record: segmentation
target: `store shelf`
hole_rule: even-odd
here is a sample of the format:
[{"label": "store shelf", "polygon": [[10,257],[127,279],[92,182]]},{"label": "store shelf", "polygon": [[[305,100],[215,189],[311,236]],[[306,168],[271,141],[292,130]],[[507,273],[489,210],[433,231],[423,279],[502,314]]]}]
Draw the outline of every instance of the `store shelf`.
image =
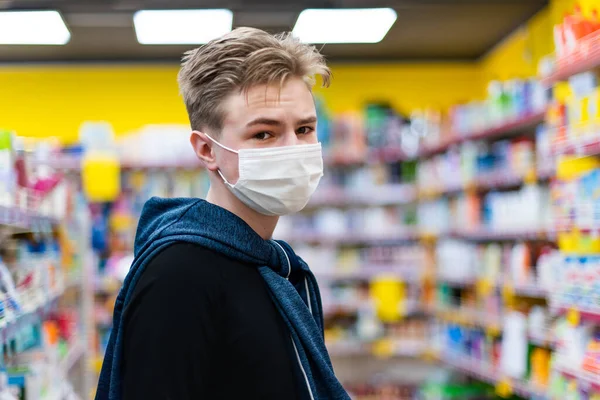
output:
[{"label": "store shelf", "polygon": [[565,365],[557,364],[554,369],[559,372],[568,378],[575,379],[582,388],[586,388],[596,393],[600,393],[600,374],[595,374],[591,372],[580,369],[571,368]]},{"label": "store shelf", "polygon": [[[154,170],[200,170],[204,168],[198,159],[198,161],[194,160],[195,161],[168,164],[160,163],[147,163],[127,161],[123,161],[120,166],[122,170],[141,170],[145,171]],[[81,168],[82,156],[78,154],[70,155],[60,154],[49,161],[47,165],[59,171],[72,172],[80,172]]]},{"label": "store shelf", "polygon": [[11,228],[18,232],[20,231],[25,232],[37,229],[37,227],[49,224],[55,224],[59,221],[57,219],[49,216],[43,215],[33,210],[28,210],[17,207],[0,206],[0,226],[3,226]]},{"label": "store shelf", "polygon": [[434,186],[426,188],[419,188],[418,193],[418,197],[422,199],[431,199],[463,192],[464,191],[472,191],[483,192],[493,190],[498,190],[513,189],[528,183],[543,182],[547,181],[554,176],[554,171],[546,170],[540,170],[529,175],[520,175],[508,174],[504,171],[499,171],[495,173],[477,177],[473,180],[469,182],[464,182],[459,185],[447,186]]},{"label": "store shelf", "polygon": [[406,153],[398,146],[389,146],[387,147],[373,148],[369,150],[368,159],[369,162],[376,162],[391,163],[396,162],[403,161],[407,159]]},{"label": "store shelf", "polygon": [[523,297],[535,298],[542,299],[549,297],[549,290],[545,288],[535,285],[529,285],[519,284],[514,286],[510,285],[510,287],[516,296],[517,295]]},{"label": "store shelf", "polygon": [[[323,311],[325,316],[342,315],[347,315],[356,314],[361,307],[365,307],[365,303],[355,299],[351,301],[344,301],[333,299],[329,299],[323,298]],[[409,299],[405,301],[401,309],[401,313],[404,317],[423,314],[425,311],[417,301]]]},{"label": "store shelf", "polygon": [[574,75],[594,69],[600,66],[600,31],[597,31],[578,41],[575,49],[564,56],[556,60],[556,68],[554,72],[542,80],[542,83],[549,86],[559,81],[565,80]]},{"label": "store shelf", "polygon": [[318,279],[334,281],[339,280],[369,280],[381,275],[389,275],[397,277],[406,282],[414,283],[420,281],[420,275],[421,273],[418,266],[406,266],[370,264],[371,265],[364,265],[359,268],[351,269],[339,267],[331,271],[313,271]]},{"label": "store shelf", "polygon": [[365,342],[358,340],[344,339],[340,339],[342,340],[337,340],[330,343],[326,343],[326,345],[328,352],[331,357],[346,357],[363,356],[367,356],[372,354],[371,346],[371,342]]},{"label": "store shelf", "polygon": [[473,286],[475,286],[477,282],[477,280],[473,279],[455,279],[439,278],[435,281],[438,283],[457,288],[465,288]]},{"label": "store shelf", "polygon": [[[508,289],[517,296],[539,299],[544,299],[548,297],[549,291],[545,288],[532,284],[527,285],[523,284],[514,285],[509,283],[496,282],[492,282],[492,287],[497,288],[504,288]],[[453,279],[437,279],[437,282],[453,287],[463,288],[470,287],[477,285],[479,279],[467,279],[463,280]]]},{"label": "store shelf", "polygon": [[596,136],[586,139],[580,139],[575,141],[571,140],[556,141],[552,146],[553,152],[557,155],[565,155],[588,156],[600,155],[600,137]]},{"label": "store shelf", "polygon": [[358,340],[348,339],[337,340],[327,344],[328,351],[331,357],[341,358],[346,357],[366,356],[389,357],[420,357],[427,351],[429,344],[423,340],[393,339],[384,338],[380,341],[383,342],[386,351],[378,353],[377,348],[377,341],[367,342]]},{"label": "store shelf", "polygon": [[595,323],[600,324],[600,307],[584,307],[577,305],[570,305],[560,304],[557,308],[555,305],[555,309],[557,309],[560,314],[566,314],[573,311],[577,312],[579,319]]},{"label": "store shelf", "polygon": [[323,299],[323,312],[325,317],[330,317],[336,315],[343,315],[356,314],[360,308],[360,304],[358,301],[348,302],[344,302],[344,303],[336,301],[331,302]]},{"label": "store shelf", "polygon": [[388,185],[375,186],[359,191],[340,188],[327,188],[317,191],[309,203],[307,207],[322,207],[326,206],[337,207],[355,206],[360,205],[372,206],[402,204],[406,204],[416,200],[416,186],[409,184],[390,184]]},{"label": "store shelf", "polygon": [[493,369],[492,367],[481,361],[458,355],[453,355],[443,354],[440,358],[443,363],[467,375],[492,385],[497,385],[503,382],[510,382],[510,386],[513,392],[519,396],[529,399],[535,396],[538,398],[545,398],[546,389],[542,388],[537,388],[529,383],[516,380],[508,380],[500,375],[499,371]]},{"label": "store shelf", "polygon": [[333,245],[373,244],[385,242],[394,242],[418,240],[419,236],[416,231],[409,231],[378,235],[370,233],[366,233],[350,232],[346,234],[331,234],[306,231],[298,231],[291,235],[282,235],[281,239],[291,242],[315,243]]},{"label": "store shelf", "polygon": [[556,237],[556,233],[549,230],[516,230],[495,230],[480,228],[481,229],[465,230],[460,230],[452,231],[448,236],[475,241],[507,241],[530,240],[543,240],[554,241]]},{"label": "store shelf", "polygon": [[445,151],[452,146],[468,141],[479,140],[486,140],[504,137],[510,135],[521,133],[530,129],[543,122],[545,117],[545,110],[539,112],[535,112],[519,117],[496,126],[462,135],[457,134],[449,135],[453,139],[435,146],[425,147],[418,152],[418,158],[426,158]]},{"label": "store shelf", "polygon": [[31,305],[24,310],[21,314],[8,318],[7,316],[0,321],[0,335],[5,338],[9,337],[17,332],[23,324],[28,324],[32,320],[29,318],[41,315],[46,315],[50,310],[50,309],[57,299],[62,296],[63,292],[61,292],[51,296],[45,301],[35,305]]},{"label": "store shelf", "polygon": [[485,329],[491,333],[500,333],[502,329],[502,317],[498,315],[493,315],[475,310],[469,310],[457,308],[451,308],[437,307],[435,310],[436,317],[445,321],[459,325],[480,327]]},{"label": "store shelf", "polygon": [[193,162],[177,163],[168,164],[152,163],[128,162],[126,161],[121,164],[121,169],[126,171],[133,170],[147,171],[156,170],[181,170],[192,171],[205,169],[204,168],[198,159]]},{"label": "store shelf", "polygon": [[360,165],[364,164],[366,160],[366,156],[359,156],[351,154],[341,152],[337,151],[333,151],[330,149],[326,149],[328,150],[324,150],[323,157],[324,164],[335,167],[344,167]]},{"label": "store shelf", "polygon": [[100,294],[116,294],[123,284],[115,278],[110,277],[106,276],[107,277],[96,277],[94,284],[94,289],[95,293]]},{"label": "store shelf", "polygon": [[528,339],[529,343],[539,347],[548,348],[553,349],[556,345],[556,341],[549,331],[543,335],[534,335],[530,333],[528,335]]}]

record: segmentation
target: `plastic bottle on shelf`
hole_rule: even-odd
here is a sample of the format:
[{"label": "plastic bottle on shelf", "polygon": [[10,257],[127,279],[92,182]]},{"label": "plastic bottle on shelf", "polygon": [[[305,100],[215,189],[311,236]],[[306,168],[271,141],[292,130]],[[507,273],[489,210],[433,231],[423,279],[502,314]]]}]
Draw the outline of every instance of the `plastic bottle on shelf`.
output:
[{"label": "plastic bottle on shelf", "polygon": [[12,157],[12,143],[13,137],[12,133],[8,131],[0,130],[0,205],[11,207],[14,203],[14,194],[16,179],[14,172],[14,167]]},{"label": "plastic bottle on shelf", "polygon": [[8,384],[8,376],[6,372],[1,370],[0,375],[0,400],[18,400],[18,397],[13,394]]},{"label": "plastic bottle on shelf", "polygon": [[525,376],[527,369],[527,354],[528,350],[527,331],[527,322],[526,318],[522,313],[516,312],[511,312],[504,317],[504,321],[502,345],[501,370],[503,374],[511,378],[520,379]]},{"label": "plastic bottle on shelf", "polygon": [[537,274],[537,282],[538,286],[545,289],[549,292],[553,291],[559,281],[559,275],[563,260],[561,253],[549,246],[543,246],[538,257],[536,268]]},{"label": "plastic bottle on shelf", "polygon": [[510,278],[512,283],[518,285],[527,284],[532,281],[531,270],[531,249],[527,243],[518,243],[512,248],[510,263]]},{"label": "plastic bottle on shelf", "polygon": [[531,363],[531,367],[530,380],[533,385],[539,387],[547,387],[550,375],[550,363],[551,355],[549,349],[540,348],[536,348],[532,351],[530,359]]}]

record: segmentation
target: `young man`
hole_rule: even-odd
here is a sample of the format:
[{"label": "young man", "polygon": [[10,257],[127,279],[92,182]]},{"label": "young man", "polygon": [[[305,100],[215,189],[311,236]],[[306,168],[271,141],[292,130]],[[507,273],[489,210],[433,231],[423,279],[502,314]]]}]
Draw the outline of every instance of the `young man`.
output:
[{"label": "young man", "polygon": [[95,399],[159,400],[238,399],[284,400],[303,399],[350,399],[335,376],[324,344],[322,310],[318,286],[308,267],[285,242],[270,239],[280,216],[299,211],[305,206],[322,176],[321,148],[316,135],[317,119],[311,89],[315,75],[320,75],[324,85],[328,85],[331,73],[316,48],[301,43],[290,35],[273,36],[256,29],[240,28],[185,55],[178,79],[192,126],[191,145],[210,176],[211,185],[206,201],[197,199],[152,199],[145,205],[136,234],[135,259],[115,305],[114,323]]}]

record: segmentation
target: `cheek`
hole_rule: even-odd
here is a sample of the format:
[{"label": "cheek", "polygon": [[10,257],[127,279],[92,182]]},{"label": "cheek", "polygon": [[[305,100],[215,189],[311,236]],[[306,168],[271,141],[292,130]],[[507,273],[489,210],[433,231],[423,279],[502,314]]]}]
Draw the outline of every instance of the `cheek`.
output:
[{"label": "cheek", "polygon": [[[221,149],[218,161],[217,159],[219,168],[229,183],[234,184],[238,181],[239,173],[238,160],[238,155],[229,151]],[[221,143],[233,149],[240,149],[242,145],[239,134],[233,129],[229,125],[225,124],[221,131],[221,134],[219,139]]]},{"label": "cheek", "polygon": [[228,154],[223,154],[221,158],[219,163],[219,167],[227,180],[232,184],[234,184],[238,181],[239,175],[238,155],[231,153],[226,153]]}]

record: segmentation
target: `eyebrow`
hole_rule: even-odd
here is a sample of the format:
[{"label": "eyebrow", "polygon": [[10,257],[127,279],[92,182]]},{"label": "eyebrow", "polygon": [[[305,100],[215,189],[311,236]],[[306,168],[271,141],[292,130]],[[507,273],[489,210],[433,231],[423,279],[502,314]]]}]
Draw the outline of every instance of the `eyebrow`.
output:
[{"label": "eyebrow", "polygon": [[315,116],[311,116],[306,118],[305,118],[298,121],[297,124],[300,125],[316,123],[317,121],[317,117]]},{"label": "eyebrow", "polygon": [[257,125],[266,125],[279,126],[283,124],[280,121],[272,119],[266,118],[257,118],[247,123],[247,125],[245,126],[249,127]]},{"label": "eyebrow", "polygon": [[[246,124],[247,127],[251,127],[257,125],[264,125],[279,126],[283,125],[281,121],[276,120],[268,118],[264,118],[260,117],[253,120]],[[309,116],[311,117],[304,118],[298,121],[297,120],[297,125],[311,124],[317,122],[317,116]]]}]

